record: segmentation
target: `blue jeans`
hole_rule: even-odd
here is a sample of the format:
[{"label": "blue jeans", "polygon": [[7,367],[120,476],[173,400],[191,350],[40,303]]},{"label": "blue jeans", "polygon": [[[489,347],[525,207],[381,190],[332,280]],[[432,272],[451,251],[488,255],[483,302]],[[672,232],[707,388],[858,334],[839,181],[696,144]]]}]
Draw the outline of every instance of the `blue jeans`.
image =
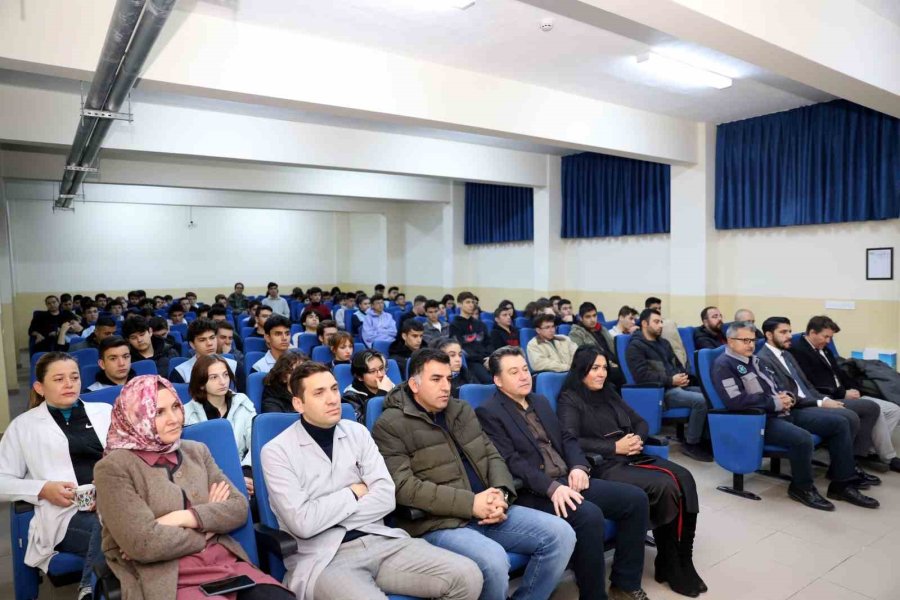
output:
[{"label": "blue jeans", "polygon": [[708,410],[706,400],[700,388],[695,386],[681,387],[673,387],[666,390],[664,396],[664,404],[667,409],[676,408],[687,408],[691,410],[685,436],[687,443],[696,444],[701,441],[706,423]]},{"label": "blue jeans", "polygon": [[550,597],[567,565],[576,543],[576,536],[572,527],[561,518],[539,511],[514,505],[509,507],[507,520],[499,524],[482,526],[473,521],[461,528],[432,531],[422,536],[430,543],[438,547],[458,553],[473,560],[482,571],[484,580],[480,600],[507,600],[509,585],[509,563],[507,552],[531,555],[521,583],[512,598],[544,600]]},{"label": "blue jeans", "polygon": [[79,588],[92,587],[92,571],[94,564],[104,560],[101,548],[101,526],[96,512],[79,511],[74,514],[68,526],[65,536],[55,549],[60,552],[75,554],[83,557],[84,565],[80,582]]}]

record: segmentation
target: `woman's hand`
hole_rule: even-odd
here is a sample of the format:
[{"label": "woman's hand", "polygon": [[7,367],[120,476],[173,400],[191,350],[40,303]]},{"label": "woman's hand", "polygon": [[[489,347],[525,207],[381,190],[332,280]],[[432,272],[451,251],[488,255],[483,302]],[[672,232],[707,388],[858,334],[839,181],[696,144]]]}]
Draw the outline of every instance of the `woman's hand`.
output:
[{"label": "woman's hand", "polygon": [[222,482],[214,483],[210,486],[209,497],[208,503],[224,502],[229,498],[230,492],[229,482],[223,481]]},{"label": "woman's hand", "polygon": [[155,520],[156,522],[161,525],[186,528],[197,528],[197,523],[192,512],[188,510],[176,510],[161,516]]},{"label": "woman's hand", "polygon": [[38,495],[38,499],[43,499],[57,506],[64,507],[68,507],[72,505],[74,500],[76,484],[72,482],[52,481],[48,481],[42,488]]},{"label": "woman's hand", "polygon": [[250,496],[254,495],[254,486],[253,479],[249,477],[244,477],[246,487],[248,492]]},{"label": "woman's hand", "polygon": [[616,454],[623,455],[633,455],[638,453],[643,449],[643,444],[639,436],[632,433],[625,436],[616,441],[615,448]]}]

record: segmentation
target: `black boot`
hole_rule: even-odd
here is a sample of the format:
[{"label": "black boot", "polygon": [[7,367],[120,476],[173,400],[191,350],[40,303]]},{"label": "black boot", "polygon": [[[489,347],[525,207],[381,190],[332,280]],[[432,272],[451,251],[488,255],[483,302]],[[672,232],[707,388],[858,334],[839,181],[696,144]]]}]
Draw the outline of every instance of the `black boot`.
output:
[{"label": "black boot", "polygon": [[685,513],[683,514],[682,535],[679,547],[679,555],[681,562],[683,572],[694,581],[698,589],[702,593],[708,592],[708,588],[695,569],[693,562],[693,544],[695,536],[698,513]]},{"label": "black boot", "polygon": [[697,585],[694,581],[683,569],[679,554],[679,543],[677,537],[677,521],[653,529],[657,550],[657,556],[655,560],[655,580],[660,583],[667,582],[673,591],[679,594],[691,597],[697,597],[700,593]]}]

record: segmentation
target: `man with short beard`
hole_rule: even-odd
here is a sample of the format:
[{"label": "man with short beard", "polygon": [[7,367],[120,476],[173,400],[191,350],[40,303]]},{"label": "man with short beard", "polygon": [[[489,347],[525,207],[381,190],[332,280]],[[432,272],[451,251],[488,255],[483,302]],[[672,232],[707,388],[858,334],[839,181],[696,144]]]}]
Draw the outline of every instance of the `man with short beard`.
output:
[{"label": "man with short beard", "polygon": [[723,318],[720,310],[716,307],[712,306],[708,306],[703,309],[700,314],[702,326],[695,328],[693,335],[696,350],[705,349],[714,349],[726,344],[726,339],[722,330],[723,322]]}]

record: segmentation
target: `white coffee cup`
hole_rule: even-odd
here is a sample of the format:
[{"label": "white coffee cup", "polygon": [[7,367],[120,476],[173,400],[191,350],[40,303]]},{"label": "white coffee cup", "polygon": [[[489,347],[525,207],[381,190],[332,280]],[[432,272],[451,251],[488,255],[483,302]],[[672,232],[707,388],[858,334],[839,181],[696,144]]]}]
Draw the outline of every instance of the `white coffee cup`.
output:
[{"label": "white coffee cup", "polygon": [[90,509],[95,502],[96,494],[96,489],[94,484],[85,484],[79,486],[74,489],[75,496],[74,503],[79,511],[86,511]]}]

